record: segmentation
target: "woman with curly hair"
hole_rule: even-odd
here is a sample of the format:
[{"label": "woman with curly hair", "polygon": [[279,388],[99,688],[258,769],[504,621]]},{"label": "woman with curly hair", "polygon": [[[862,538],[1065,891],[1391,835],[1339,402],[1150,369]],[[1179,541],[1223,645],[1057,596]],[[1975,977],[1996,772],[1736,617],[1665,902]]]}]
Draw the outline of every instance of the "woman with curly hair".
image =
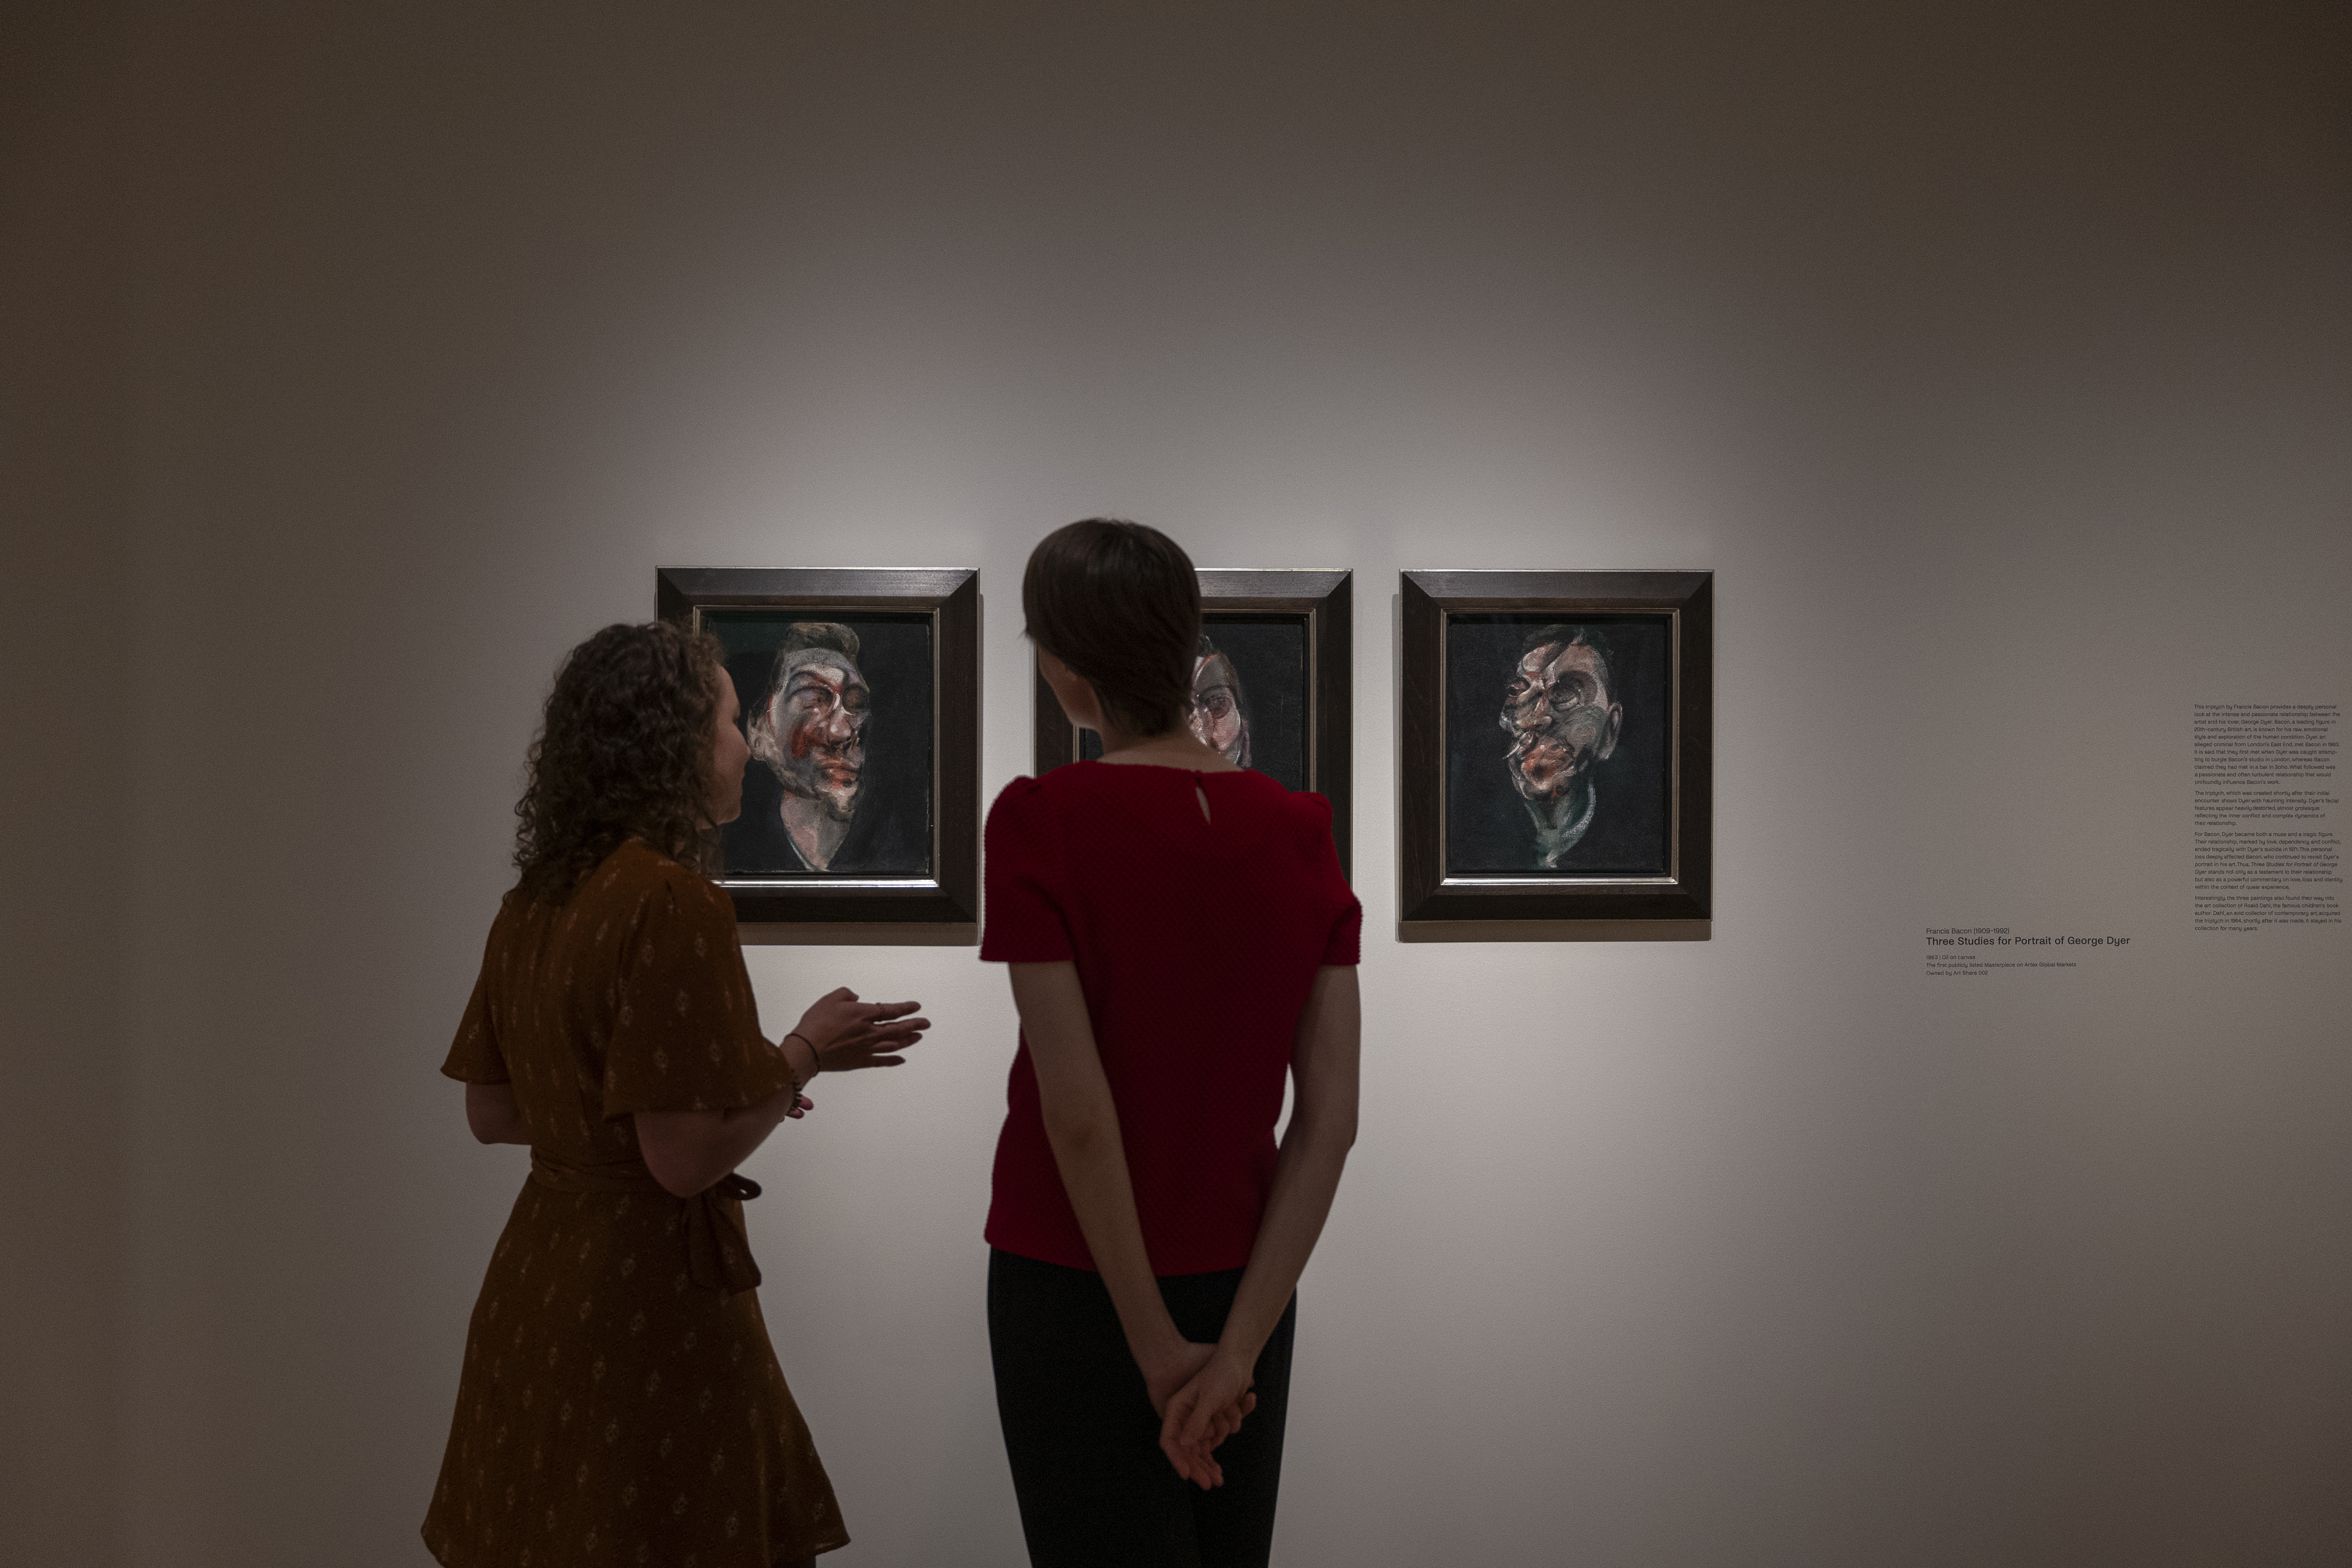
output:
[{"label": "woman with curly hair", "polygon": [[776,1361],[760,1310],[740,1205],[760,1189],[733,1172],[781,1121],[810,1108],[799,1091],[820,1072],[897,1065],[928,1026],[910,1003],[864,1004],[845,988],[819,999],[779,1044],[762,1037],[729,900],[700,870],[713,831],[739,813],[748,745],[737,724],[738,700],[715,639],[663,623],[604,627],[565,658],[548,700],[518,813],[517,885],[504,899],[444,1073],[465,1082],[467,1124],[480,1142],[529,1144],[532,1167],[496,1249],[471,1321],[451,1436],[422,1535],[447,1568],[596,1563],[779,1568],[847,1543],[827,1479]]}]

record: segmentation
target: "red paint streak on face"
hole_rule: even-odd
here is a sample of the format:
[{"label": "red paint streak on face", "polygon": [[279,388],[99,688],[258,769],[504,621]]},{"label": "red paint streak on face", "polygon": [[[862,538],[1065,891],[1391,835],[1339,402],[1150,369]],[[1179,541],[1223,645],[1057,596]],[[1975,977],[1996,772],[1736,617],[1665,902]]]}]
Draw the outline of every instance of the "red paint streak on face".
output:
[{"label": "red paint streak on face", "polygon": [[823,666],[803,671],[803,678],[796,678],[795,689],[803,700],[814,698],[816,702],[815,711],[806,711],[787,729],[785,742],[790,759],[797,763],[805,759],[813,750],[830,749],[836,743],[828,733],[842,716],[846,695],[841,675]]}]

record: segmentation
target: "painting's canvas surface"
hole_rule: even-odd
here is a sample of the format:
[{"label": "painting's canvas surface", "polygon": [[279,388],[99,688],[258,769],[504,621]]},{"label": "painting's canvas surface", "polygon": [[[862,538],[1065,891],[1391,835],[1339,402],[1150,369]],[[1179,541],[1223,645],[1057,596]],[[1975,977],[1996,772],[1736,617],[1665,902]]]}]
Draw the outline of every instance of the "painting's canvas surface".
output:
[{"label": "painting's canvas surface", "polygon": [[723,880],[929,876],[932,868],[934,674],[933,626],[928,614],[710,608],[700,618],[725,647],[753,759],[746,769],[742,814],[723,832]]},{"label": "painting's canvas surface", "polygon": [[1448,873],[1664,875],[1671,866],[1671,618],[1663,615],[1533,614],[1453,614],[1445,623],[1445,865]]},{"label": "painting's canvas surface", "polygon": [[[1194,660],[1192,707],[1187,721],[1195,737],[1223,752],[1237,765],[1257,769],[1292,791],[1308,788],[1307,763],[1310,709],[1307,619],[1303,615],[1211,611],[1203,614],[1203,638]],[[1078,739],[1080,758],[1094,759],[1102,755],[1098,735],[1081,730]]]}]

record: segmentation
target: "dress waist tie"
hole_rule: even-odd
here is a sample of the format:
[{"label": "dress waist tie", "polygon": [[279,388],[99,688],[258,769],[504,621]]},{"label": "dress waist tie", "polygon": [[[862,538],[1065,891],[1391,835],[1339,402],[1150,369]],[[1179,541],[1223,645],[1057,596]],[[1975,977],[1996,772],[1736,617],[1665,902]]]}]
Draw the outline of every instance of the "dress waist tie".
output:
[{"label": "dress waist tie", "polygon": [[733,1294],[757,1288],[762,1277],[751,1255],[740,1217],[740,1203],[759,1197],[762,1188],[751,1179],[733,1173],[690,1198],[675,1199],[642,1163],[581,1167],[552,1161],[533,1151],[531,1179],[555,1191],[573,1193],[634,1193],[651,1190],[679,1203],[683,1210],[689,1276],[696,1284]]}]

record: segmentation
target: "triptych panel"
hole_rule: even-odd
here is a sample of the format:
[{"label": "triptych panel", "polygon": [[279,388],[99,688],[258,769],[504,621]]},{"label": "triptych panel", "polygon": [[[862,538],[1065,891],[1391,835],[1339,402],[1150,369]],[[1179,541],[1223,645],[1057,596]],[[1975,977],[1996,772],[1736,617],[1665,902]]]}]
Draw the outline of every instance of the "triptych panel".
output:
[{"label": "triptych panel", "polygon": [[[1496,922],[1696,922],[1708,919],[1711,880],[1712,574],[1698,573],[1430,571],[1402,574],[1397,838],[1402,933]],[[979,592],[976,570],[663,568],[657,574],[658,613],[714,635],[735,684],[750,751],[742,816],[720,835],[719,876],[747,926],[852,925],[887,941],[891,928],[972,926],[980,918]],[[1203,612],[1186,722],[1194,736],[1238,764],[1331,800],[1338,854],[1352,876],[1352,575],[1346,569],[1199,571]],[[1099,737],[1072,724],[1041,676],[1033,677],[1034,773],[1098,758]]]}]

